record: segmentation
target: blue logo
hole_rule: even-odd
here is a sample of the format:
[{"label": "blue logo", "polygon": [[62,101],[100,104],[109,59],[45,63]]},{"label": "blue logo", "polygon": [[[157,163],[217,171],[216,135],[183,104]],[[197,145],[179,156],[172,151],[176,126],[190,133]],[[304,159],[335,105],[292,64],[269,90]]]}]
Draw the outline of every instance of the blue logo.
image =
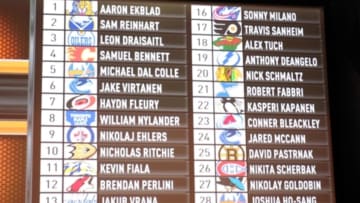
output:
[{"label": "blue logo", "polygon": [[215,9],[213,13],[214,13],[214,19],[217,20],[240,20],[241,14],[241,8],[239,7],[224,6],[220,6],[216,8]]},{"label": "blue logo", "polygon": [[215,83],[215,93],[216,97],[227,97],[225,98],[232,97],[243,97],[243,87],[241,83],[240,83],[222,82],[220,83]]},{"label": "blue logo", "polygon": [[73,31],[90,31],[94,30],[95,24],[93,18],[88,16],[72,16],[69,20],[69,29]]},{"label": "blue logo", "polygon": [[66,111],[66,119],[71,125],[72,126],[90,126],[95,120],[96,116],[95,111]]},{"label": "blue logo", "polygon": [[244,144],[240,141],[243,140],[240,138],[244,137],[240,131],[236,129],[226,129],[222,130],[219,136],[220,141],[224,144],[229,145],[235,145]]},{"label": "blue logo", "polygon": [[83,94],[87,94],[91,93],[91,87],[95,85],[92,80],[91,80],[87,78],[74,78],[70,83],[69,87],[72,93]]},{"label": "blue logo", "polygon": [[[228,52],[222,52],[218,55],[216,61],[218,65],[223,66],[240,66],[242,65],[241,60],[242,60],[240,54],[238,52],[230,51]],[[219,53],[218,51],[217,53]]]},{"label": "blue logo", "polygon": [[93,32],[79,31],[72,31],[68,33],[67,40],[67,45],[76,46],[96,46],[97,42],[97,40]]},{"label": "blue logo", "polygon": [[71,63],[68,68],[68,73],[69,77],[95,77],[95,69],[94,64],[90,63]]},{"label": "blue logo", "polygon": [[91,127],[72,127],[68,130],[67,137],[66,143],[67,142],[76,143],[82,143],[87,142],[85,143],[90,143],[94,142],[95,138],[94,132],[93,131]]}]

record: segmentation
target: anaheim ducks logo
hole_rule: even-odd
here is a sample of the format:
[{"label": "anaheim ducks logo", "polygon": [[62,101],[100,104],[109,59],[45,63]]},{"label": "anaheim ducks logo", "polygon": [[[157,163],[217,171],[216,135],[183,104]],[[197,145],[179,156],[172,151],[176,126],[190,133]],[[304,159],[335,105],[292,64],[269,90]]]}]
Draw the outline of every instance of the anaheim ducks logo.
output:
[{"label": "anaheim ducks logo", "polygon": [[90,158],[91,157],[96,153],[96,148],[94,145],[90,144],[75,143],[73,144],[67,145],[74,150],[70,151],[71,156],[69,157],[72,159],[81,159],[81,160]]}]

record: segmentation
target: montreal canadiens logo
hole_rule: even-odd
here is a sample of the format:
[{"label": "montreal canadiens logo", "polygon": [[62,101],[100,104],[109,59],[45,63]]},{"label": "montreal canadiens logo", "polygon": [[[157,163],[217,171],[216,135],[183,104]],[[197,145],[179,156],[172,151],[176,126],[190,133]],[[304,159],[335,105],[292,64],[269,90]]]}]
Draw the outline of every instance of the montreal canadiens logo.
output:
[{"label": "montreal canadiens logo", "polygon": [[218,175],[221,176],[246,176],[246,172],[247,170],[246,165],[246,161],[220,161],[217,163],[216,170]]},{"label": "montreal canadiens logo", "polygon": [[82,142],[90,143],[94,142],[95,137],[94,134],[93,130],[89,127],[73,127],[69,129],[67,135],[67,142],[75,143],[78,142]]},{"label": "montreal canadiens logo", "polygon": [[71,110],[85,110],[94,109],[91,107],[94,107],[96,102],[96,97],[93,95],[79,95],[74,97],[73,97],[68,100],[66,104],[67,108]]}]

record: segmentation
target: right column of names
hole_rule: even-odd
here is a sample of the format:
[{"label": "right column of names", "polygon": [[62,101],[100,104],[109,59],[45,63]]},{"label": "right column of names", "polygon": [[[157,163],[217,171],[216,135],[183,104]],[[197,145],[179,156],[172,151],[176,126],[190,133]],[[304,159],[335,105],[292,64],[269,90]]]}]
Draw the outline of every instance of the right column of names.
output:
[{"label": "right column of names", "polygon": [[331,156],[329,142],[327,95],[325,83],[325,58],[323,54],[323,35],[321,24],[322,14],[320,9],[274,7],[242,6],[242,15],[243,52],[245,96],[247,163],[248,167],[248,194],[249,202],[256,203],[265,202],[278,203],[293,203],[297,202],[316,203],[330,203],[335,201],[332,195],[331,165]]}]

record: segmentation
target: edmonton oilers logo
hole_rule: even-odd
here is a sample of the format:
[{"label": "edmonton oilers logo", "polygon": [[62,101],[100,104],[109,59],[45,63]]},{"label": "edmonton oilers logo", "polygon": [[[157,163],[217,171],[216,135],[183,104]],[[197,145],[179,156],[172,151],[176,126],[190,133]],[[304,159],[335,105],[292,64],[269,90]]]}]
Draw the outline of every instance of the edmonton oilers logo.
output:
[{"label": "edmonton oilers logo", "polygon": [[97,42],[95,34],[93,32],[83,31],[71,31],[67,33],[67,45],[74,46],[95,46],[97,45],[96,41]]}]

